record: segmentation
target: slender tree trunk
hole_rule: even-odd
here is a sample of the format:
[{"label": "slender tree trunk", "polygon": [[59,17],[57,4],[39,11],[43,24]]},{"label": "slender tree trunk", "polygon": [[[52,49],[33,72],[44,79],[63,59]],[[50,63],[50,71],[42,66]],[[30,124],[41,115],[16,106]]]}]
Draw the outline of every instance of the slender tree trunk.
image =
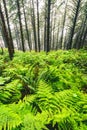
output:
[{"label": "slender tree trunk", "polygon": [[25,52],[24,42],[23,29],[21,18],[21,16],[20,5],[19,0],[16,0],[17,4],[18,15],[20,28],[21,38],[22,46],[22,50]]},{"label": "slender tree trunk", "polygon": [[79,12],[80,4],[81,4],[81,0],[78,0],[77,3],[76,11],[75,16],[73,20],[73,25],[71,31],[69,42],[67,48],[67,49],[71,49],[72,47],[72,43],[75,29],[78,16]]},{"label": "slender tree trunk", "polygon": [[36,26],[35,22],[36,24],[35,16],[34,5],[34,1],[32,0],[32,4],[31,17],[32,24],[34,37],[35,46],[35,50],[37,53],[37,41],[36,30]]},{"label": "slender tree trunk", "polygon": [[54,19],[53,32],[53,45],[52,49],[55,50],[55,31],[56,19],[56,10],[54,13]]},{"label": "slender tree trunk", "polygon": [[86,26],[86,30],[85,30],[83,38],[81,47],[83,47],[85,43],[85,41],[87,34],[87,28]]},{"label": "slender tree trunk", "polygon": [[17,50],[18,48],[18,44],[19,44],[17,31],[15,26],[14,25],[15,37],[17,45]]},{"label": "slender tree trunk", "polygon": [[84,44],[85,39],[87,35],[87,32],[86,34],[87,31],[86,32],[87,27],[87,23],[86,25],[87,21],[87,18],[85,18],[85,20],[82,26],[82,30],[79,38],[78,45],[78,49],[82,48]]},{"label": "slender tree trunk", "polygon": [[15,23],[15,29],[16,33],[15,31],[16,35],[15,34],[17,41],[18,39],[18,50],[22,50],[21,40],[20,33],[19,28],[18,30],[19,26],[18,28],[17,23]]},{"label": "slender tree trunk", "polygon": [[59,46],[59,21],[58,24],[57,35],[56,46],[56,50],[58,50]]},{"label": "slender tree trunk", "polygon": [[[4,36],[3,31],[1,26],[0,29],[2,36],[4,43],[5,48],[8,48],[7,42]],[[2,27],[2,22],[0,20],[0,24]]]},{"label": "slender tree trunk", "polygon": [[78,32],[77,33],[73,47],[74,48],[80,49],[82,45],[82,40],[85,28],[86,23],[86,19],[84,20],[83,20]]},{"label": "slender tree trunk", "polygon": [[46,20],[45,18],[44,30],[44,51],[46,51],[47,40],[45,39],[47,39],[46,30],[47,29],[46,26]]},{"label": "slender tree trunk", "polygon": [[9,56],[12,61],[13,55],[13,49],[11,44],[12,44],[9,36],[5,22],[4,16],[2,11],[1,4],[0,5],[0,20],[2,32],[2,35],[5,40],[6,43],[8,47]]},{"label": "slender tree trunk", "polygon": [[26,15],[25,11],[24,0],[22,0],[23,11],[24,15],[25,26],[27,35],[28,45],[31,52],[31,50],[30,39],[29,34],[27,22]]},{"label": "slender tree trunk", "polygon": [[45,10],[44,23],[44,51],[46,51],[47,45],[47,14],[46,16],[47,11],[46,8],[47,10],[46,6],[47,8],[46,2],[45,0]]},{"label": "slender tree trunk", "polygon": [[67,0],[65,7],[64,15],[62,28],[62,32],[60,40],[60,45],[61,43],[60,49],[61,47],[61,50],[64,45],[63,44],[64,32],[65,23],[66,19],[66,15],[67,3],[68,2]]},{"label": "slender tree trunk", "polygon": [[50,41],[49,43],[50,39],[50,12],[51,4],[51,0],[48,0],[48,11],[47,24],[47,50],[45,51],[49,52],[50,50]]},{"label": "slender tree trunk", "polygon": [[7,1],[3,0],[4,7],[6,18],[8,27],[8,31],[10,39],[9,39],[11,43],[11,47],[14,54],[14,48],[12,36],[10,26],[8,14],[8,11],[6,6],[6,2]]},{"label": "slender tree trunk", "polygon": [[40,53],[40,30],[39,17],[39,4],[38,0],[37,1],[37,28],[38,40],[38,47]]},{"label": "slender tree trunk", "polygon": [[65,34],[64,43],[64,50],[67,49],[66,41],[67,39]]},{"label": "slender tree trunk", "polygon": [[[50,49],[53,49],[53,23],[54,13],[53,15],[54,11],[53,13],[54,4],[52,4],[51,8],[50,11],[51,9],[50,20],[50,32],[49,36],[50,34],[49,39],[50,45]],[[47,13],[47,12],[46,11],[46,13]]]}]

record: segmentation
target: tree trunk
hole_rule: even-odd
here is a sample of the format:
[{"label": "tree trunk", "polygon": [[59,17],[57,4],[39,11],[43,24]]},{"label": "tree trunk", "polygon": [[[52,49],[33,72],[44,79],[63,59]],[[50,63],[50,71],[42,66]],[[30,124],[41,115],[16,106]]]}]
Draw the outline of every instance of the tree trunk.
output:
[{"label": "tree trunk", "polygon": [[50,39],[50,12],[51,4],[51,0],[48,0],[48,11],[47,24],[47,46],[46,51],[49,52],[50,50],[50,41],[49,43]]},{"label": "tree trunk", "polygon": [[86,26],[86,30],[85,30],[83,38],[81,47],[83,47],[85,43],[85,41],[87,34],[87,28]]},{"label": "tree trunk", "polygon": [[81,0],[78,0],[77,3],[75,15],[73,21],[73,25],[71,31],[69,42],[67,46],[67,49],[71,49],[72,48],[72,44],[74,33],[77,20],[79,12],[80,4],[81,4]]},{"label": "tree trunk", "polygon": [[56,10],[54,13],[54,19],[53,32],[53,43],[52,46],[53,44],[52,49],[55,50],[55,31],[56,19]]},{"label": "tree trunk", "polygon": [[45,10],[44,23],[44,51],[46,51],[47,45],[47,14],[46,16],[47,11],[46,8],[47,10],[46,6],[47,8],[46,2],[45,0]]},{"label": "tree trunk", "polygon": [[[50,11],[51,9],[50,20],[50,30],[49,39],[50,45],[50,49],[53,49],[53,41],[52,43],[53,39],[53,22],[54,14],[53,7],[54,9],[54,4],[52,4],[51,8]],[[47,12],[46,11],[46,13],[47,13]]]},{"label": "tree trunk", "polygon": [[0,19],[2,32],[2,35],[5,40],[6,43],[8,47],[9,56],[12,61],[13,55],[13,49],[11,44],[12,44],[9,36],[5,22],[4,16],[2,11],[1,4],[0,5]]},{"label": "tree trunk", "polygon": [[80,49],[83,43],[82,44],[82,39],[84,34],[86,22],[86,18],[85,21],[83,18],[83,20],[80,27],[78,32],[77,33],[73,47],[74,48]]},{"label": "tree trunk", "polygon": [[64,30],[66,19],[66,12],[68,0],[67,1],[65,7],[64,15],[63,19],[62,32],[60,40],[60,45],[61,43],[60,49],[62,49],[62,46],[64,49],[63,45],[64,46],[63,42],[64,34]]},{"label": "tree trunk", "polygon": [[57,35],[56,46],[56,50],[60,49],[59,48],[59,34],[60,28],[59,30],[60,26],[59,28],[60,24],[59,22],[58,22]]},{"label": "tree trunk", "polygon": [[6,6],[6,2],[7,1],[3,0],[4,8],[6,17],[8,28],[9,37],[11,37],[9,39],[11,43],[11,47],[14,54],[14,48],[12,36],[10,26],[8,14],[8,11]]},{"label": "tree trunk", "polygon": [[38,47],[40,53],[40,30],[39,17],[39,4],[38,0],[37,1],[37,28],[38,40]]},{"label": "tree trunk", "polygon": [[32,24],[34,37],[35,46],[35,50],[37,53],[37,42],[36,31],[36,27],[35,20],[36,22],[35,17],[34,5],[34,1],[32,0],[32,4],[31,17]]},{"label": "tree trunk", "polygon": [[19,0],[16,0],[17,4],[18,15],[20,28],[21,37],[22,47],[23,52],[25,52],[24,42],[23,29],[22,25],[21,16],[20,5]]},{"label": "tree trunk", "polygon": [[30,39],[29,34],[27,22],[26,15],[25,11],[24,0],[22,0],[23,11],[24,15],[25,26],[27,35],[28,45],[31,52],[31,50]]}]

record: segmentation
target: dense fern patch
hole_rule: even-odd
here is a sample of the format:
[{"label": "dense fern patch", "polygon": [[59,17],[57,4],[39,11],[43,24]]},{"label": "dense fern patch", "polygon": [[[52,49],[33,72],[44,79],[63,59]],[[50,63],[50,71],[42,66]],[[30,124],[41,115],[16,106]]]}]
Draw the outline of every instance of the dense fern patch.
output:
[{"label": "dense fern patch", "polygon": [[4,55],[0,54],[0,130],[87,130],[87,51],[85,50],[81,50],[77,51],[77,50],[64,51],[60,50],[55,52],[50,52],[46,55],[45,52],[38,53],[32,52],[26,52],[24,53],[19,51],[15,52],[14,58],[11,62],[9,59],[7,51],[5,49],[4,54]]}]

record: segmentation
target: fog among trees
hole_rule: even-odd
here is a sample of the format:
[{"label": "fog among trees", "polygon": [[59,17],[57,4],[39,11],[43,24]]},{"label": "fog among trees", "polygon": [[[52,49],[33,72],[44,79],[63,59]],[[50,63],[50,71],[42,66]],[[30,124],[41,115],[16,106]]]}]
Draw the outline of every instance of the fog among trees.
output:
[{"label": "fog among trees", "polygon": [[82,48],[87,45],[87,1],[85,0],[7,0],[1,0],[0,3],[0,46],[7,47],[11,58],[13,56],[14,50],[15,49],[21,50],[25,52],[27,50],[32,51],[30,50],[34,50],[37,52],[43,50],[47,52],[51,50],[66,49],[70,49],[74,48],[78,49]]}]

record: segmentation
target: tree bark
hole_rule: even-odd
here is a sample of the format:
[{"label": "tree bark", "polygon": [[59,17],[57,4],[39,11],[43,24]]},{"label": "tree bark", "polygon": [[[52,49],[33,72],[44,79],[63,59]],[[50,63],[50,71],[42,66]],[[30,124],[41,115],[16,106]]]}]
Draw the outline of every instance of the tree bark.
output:
[{"label": "tree bark", "polygon": [[69,42],[67,46],[67,49],[71,49],[72,48],[72,44],[74,33],[77,20],[79,12],[80,4],[81,4],[81,0],[78,0],[77,3],[75,15],[73,20],[73,24],[70,35]]},{"label": "tree bark", "polygon": [[82,40],[82,44],[81,47],[83,47],[85,43],[85,41],[87,34],[87,26],[84,33],[84,35]]},{"label": "tree bark", "polygon": [[67,1],[65,7],[65,9],[63,19],[62,32],[61,36],[60,43],[61,44],[60,49],[62,49],[63,45],[64,47],[63,42],[64,34],[64,30],[66,19],[66,13],[68,0]]},{"label": "tree bark", "polygon": [[21,37],[22,47],[23,52],[25,52],[24,42],[23,29],[21,18],[21,16],[20,5],[19,0],[16,0],[17,4],[18,15],[20,28]]},{"label": "tree bark", "polygon": [[50,12],[51,4],[51,0],[48,0],[48,11],[47,24],[47,46],[46,51],[49,52],[50,50]]},{"label": "tree bark", "polygon": [[36,23],[35,16],[34,5],[34,1],[32,0],[32,4],[31,17],[32,24],[34,37],[35,46],[35,50],[37,53],[37,43],[36,30],[36,26],[35,21]]},{"label": "tree bark", "polygon": [[37,1],[37,28],[38,40],[38,49],[40,53],[40,30],[39,17],[39,4],[38,0]]},{"label": "tree bark", "polygon": [[14,48],[12,36],[11,31],[9,20],[7,7],[6,6],[6,2],[7,1],[3,0],[4,7],[6,18],[8,27],[8,31],[10,39],[9,39],[11,43],[11,47],[14,54]]},{"label": "tree bark", "polygon": [[25,25],[26,31],[27,36],[28,44],[30,51],[31,51],[30,39],[29,34],[27,21],[26,16],[24,3],[24,0],[22,0],[22,3],[24,16]]},{"label": "tree bark", "polygon": [[12,44],[10,39],[8,31],[6,25],[4,17],[1,6],[1,3],[0,6],[0,19],[2,32],[2,35],[5,40],[6,43],[8,47],[9,56],[12,61],[13,56],[14,52],[13,54],[13,49],[11,44]]},{"label": "tree bark", "polygon": [[46,9],[47,5],[45,0],[45,10],[44,23],[44,51],[46,51],[47,45],[47,13],[46,15],[47,11],[47,7]]}]

